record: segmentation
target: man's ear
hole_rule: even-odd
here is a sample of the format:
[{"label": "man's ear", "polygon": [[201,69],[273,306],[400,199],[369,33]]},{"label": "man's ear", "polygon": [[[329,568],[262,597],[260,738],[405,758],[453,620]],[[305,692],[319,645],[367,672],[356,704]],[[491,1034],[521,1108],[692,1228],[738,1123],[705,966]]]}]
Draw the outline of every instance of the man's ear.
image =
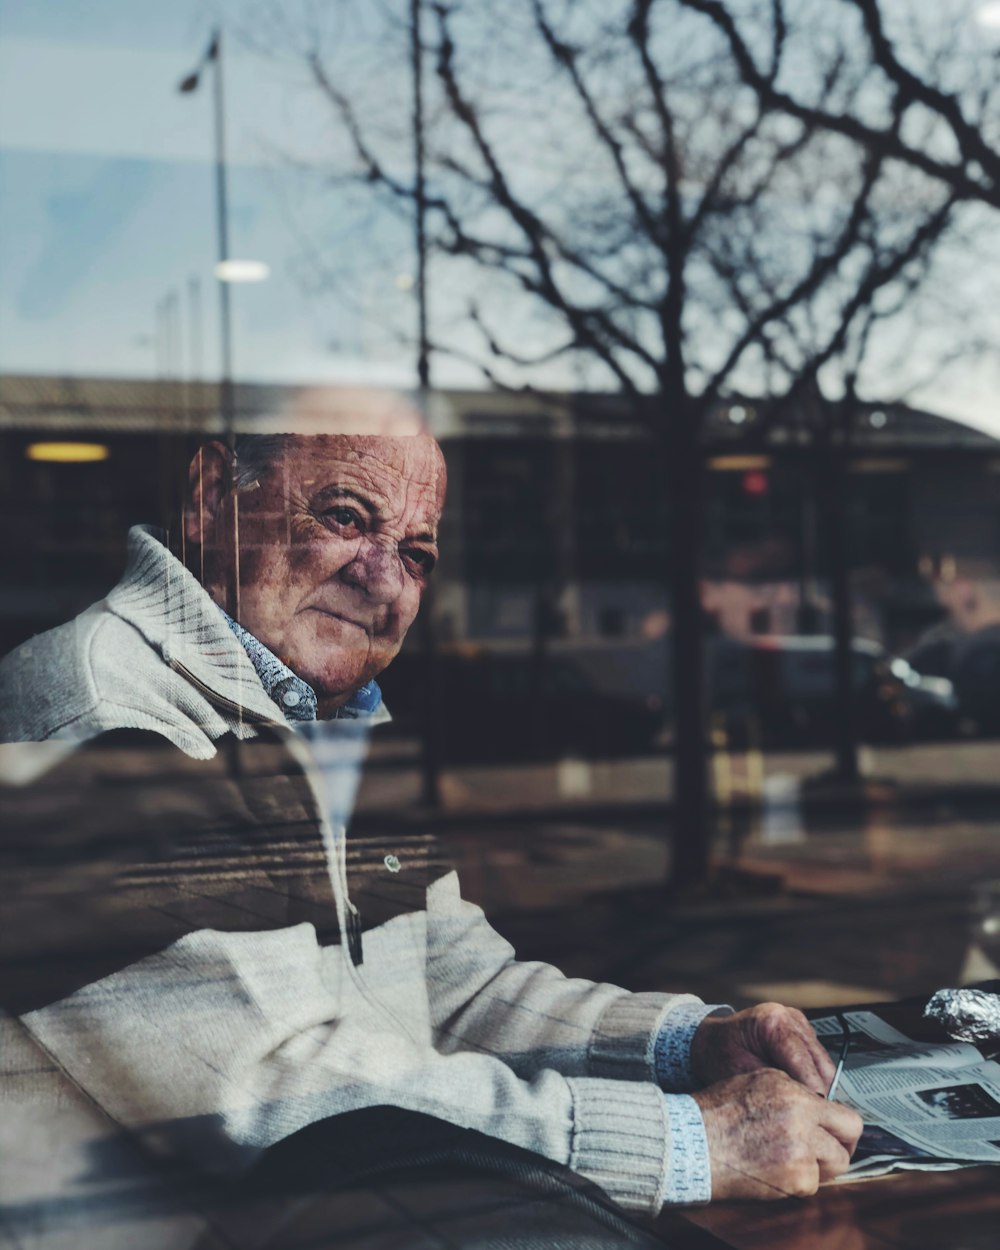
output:
[{"label": "man's ear", "polygon": [[188,506],[185,510],[184,527],[187,541],[204,547],[215,529],[225,497],[231,489],[233,453],[221,442],[213,441],[199,448],[189,468]]}]

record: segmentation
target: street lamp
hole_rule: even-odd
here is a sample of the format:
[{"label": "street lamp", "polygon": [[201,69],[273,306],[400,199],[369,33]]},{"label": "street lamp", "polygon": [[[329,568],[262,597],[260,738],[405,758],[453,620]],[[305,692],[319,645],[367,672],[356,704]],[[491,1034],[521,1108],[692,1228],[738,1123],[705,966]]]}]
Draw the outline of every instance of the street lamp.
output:
[{"label": "street lamp", "polygon": [[227,178],[225,144],[225,102],[223,85],[222,36],[221,28],[216,27],[206,49],[194,70],[177,85],[181,94],[191,94],[199,88],[203,75],[210,66],[213,72],[215,171],[218,260],[214,270],[219,288],[222,368],[220,390],[220,403],[225,433],[231,438],[234,432],[234,420],[230,284],[261,281],[269,276],[269,267],[261,261],[235,259],[229,256]]},{"label": "street lamp", "polygon": [[976,11],[975,19],[980,26],[995,28],[1000,28],[1000,2],[992,2],[981,4]]},{"label": "street lamp", "polygon": [[218,262],[214,268],[214,274],[221,283],[235,284],[254,283],[266,280],[270,274],[270,268],[266,263],[259,260],[230,258],[226,260]]}]

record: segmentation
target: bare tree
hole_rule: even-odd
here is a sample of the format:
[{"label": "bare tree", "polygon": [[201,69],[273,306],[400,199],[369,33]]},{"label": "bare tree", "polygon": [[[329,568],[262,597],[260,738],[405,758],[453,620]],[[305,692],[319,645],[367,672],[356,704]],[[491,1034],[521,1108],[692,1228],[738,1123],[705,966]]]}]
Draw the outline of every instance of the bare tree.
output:
[{"label": "bare tree", "polygon": [[[517,0],[499,7],[454,0],[429,6],[423,49],[430,71],[425,98],[424,177],[417,179],[393,108],[383,108],[396,36],[404,52],[409,25],[402,8],[386,7],[380,47],[381,79],[360,78],[313,21],[296,27],[295,43],[312,79],[350,138],[354,167],[339,172],[407,218],[420,198],[441,291],[431,348],[472,360],[492,384],[516,385],[548,378],[564,362],[580,362],[592,384],[620,390],[653,433],[669,507],[670,559],[662,574],[670,590],[677,729],[673,878],[682,888],[702,882],[708,873],[710,838],[700,590],[705,424],[727,394],[759,394],[762,413],[786,413],[806,395],[823,398],[828,448],[838,442],[834,428],[856,396],[862,364],[884,359],[883,330],[900,318],[952,224],[955,199],[987,189],[997,162],[967,130],[947,98],[901,68],[882,34],[875,0],[799,3],[794,27],[782,0]],[[806,45],[798,35],[830,7],[856,10],[864,25],[827,21],[828,37]],[[921,124],[935,142],[939,125],[948,126],[966,145],[951,163],[918,135]],[[809,82],[811,103],[799,102],[785,83]],[[851,772],[848,725],[839,751],[844,772]],[[840,607],[841,664],[849,619]]]},{"label": "bare tree", "polygon": [[[841,59],[863,57],[876,76],[876,91],[858,94],[846,105],[806,81],[783,79],[778,65],[757,55],[759,5],[726,3],[721,0],[678,0],[680,5],[709,19],[725,40],[743,83],[754,91],[762,107],[795,120],[815,131],[831,132],[866,150],[877,150],[891,160],[917,170],[932,181],[949,187],[958,199],[1000,207],[1000,87],[996,72],[998,49],[989,47],[977,22],[982,0],[956,0],[946,5],[925,6],[914,0],[890,6],[883,0],[832,0],[824,6],[808,5],[810,39],[825,31],[834,55]],[[775,28],[789,26],[789,12],[803,9],[784,0],[770,0]]]},{"label": "bare tree", "polygon": [[[947,6],[887,5],[877,0],[839,0],[821,7],[772,1],[773,31],[782,31],[786,46],[793,41],[790,13],[797,14],[800,37],[813,44],[825,36],[833,59],[864,66],[869,88],[846,94],[829,91],[829,82],[782,74],[779,60],[760,53],[760,27],[752,7],[709,0],[681,0],[682,6],[707,18],[723,36],[744,84],[754,91],[761,107],[819,133],[835,134],[854,146],[856,163],[885,171],[895,188],[896,211],[883,209],[882,217],[906,217],[909,236],[872,250],[866,277],[827,346],[811,352],[812,362],[798,372],[812,394],[813,403],[804,406],[815,420],[824,473],[821,491],[830,553],[839,715],[835,745],[838,776],[848,780],[857,778],[857,737],[851,709],[851,611],[845,535],[849,477],[846,471],[861,375],[877,324],[906,310],[935,269],[935,256],[954,256],[949,237],[968,255],[974,248],[968,205],[1000,206],[996,141],[1000,134],[1000,86],[995,72],[1000,48],[989,46],[976,22],[982,4],[966,0]],[[949,353],[966,358],[984,355],[981,317],[962,351]],[[945,334],[954,316],[940,316],[939,329]],[[831,394],[831,362],[841,366]],[[917,200],[929,211],[913,214],[908,206]],[[889,303],[878,304],[879,292],[889,287]],[[949,352],[935,355],[934,366],[940,368]],[[957,318],[965,331],[974,316]]]}]

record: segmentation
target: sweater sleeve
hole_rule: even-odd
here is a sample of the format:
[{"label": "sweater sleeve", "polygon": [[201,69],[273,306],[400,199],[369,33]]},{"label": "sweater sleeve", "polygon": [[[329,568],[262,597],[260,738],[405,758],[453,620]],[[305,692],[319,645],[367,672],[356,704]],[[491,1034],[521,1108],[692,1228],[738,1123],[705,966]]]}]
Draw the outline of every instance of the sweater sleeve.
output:
[{"label": "sweater sleeve", "polygon": [[691,1048],[697,1028],[708,1015],[732,1014],[733,1009],[726,1005],[711,1005],[703,1003],[685,1003],[673,1011],[659,1032],[654,1045],[654,1064],[656,1079],[662,1088],[678,1092],[687,1092],[698,1087],[691,1069]]},{"label": "sweater sleeve", "polygon": [[142,1136],[148,1146],[213,1169],[241,1169],[262,1150],[316,1120],[366,1106],[391,1105],[423,1112],[492,1135],[561,1162],[597,1183],[626,1208],[653,1214],[662,1206],[670,1173],[671,1127],[666,1096],[649,1080],[620,1080],[539,1070],[527,1080],[491,1054],[456,1052],[446,1054],[401,1033],[390,1016],[360,993],[337,950],[318,947],[311,925],[269,932],[231,934],[201,929],[160,952],[23,1018],[28,1029],[80,1086],[119,1123]]},{"label": "sweater sleeve", "polygon": [[704,1005],[693,994],[631,993],[613,985],[568,978],[548,964],[516,960],[513,946],[491,928],[480,908],[462,899],[454,872],[435,883],[428,892],[428,982],[432,1023],[438,1049],[443,1053],[473,1052],[497,1056],[523,1077],[551,1068],[567,1076],[586,1076],[656,1082],[657,1074],[655,1051],[658,1036],[669,1032],[674,1013],[701,1009]]}]

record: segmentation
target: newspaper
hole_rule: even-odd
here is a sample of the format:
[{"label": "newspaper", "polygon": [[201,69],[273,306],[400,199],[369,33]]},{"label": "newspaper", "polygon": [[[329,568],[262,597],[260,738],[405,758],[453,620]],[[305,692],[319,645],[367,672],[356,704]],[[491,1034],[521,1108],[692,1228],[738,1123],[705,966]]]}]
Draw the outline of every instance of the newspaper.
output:
[{"label": "newspaper", "polygon": [[[879,1175],[894,1169],[946,1170],[971,1164],[1000,1163],[1000,1065],[973,1044],[958,1042],[932,1044],[915,1041],[893,1028],[872,1012],[852,1011],[842,1015],[850,1030],[850,1045],[836,1099],[857,1109],[866,1125],[850,1167],[841,1179],[850,1180]],[[840,1053],[844,1030],[836,1015],[812,1021],[821,1042],[836,1061]]]}]

